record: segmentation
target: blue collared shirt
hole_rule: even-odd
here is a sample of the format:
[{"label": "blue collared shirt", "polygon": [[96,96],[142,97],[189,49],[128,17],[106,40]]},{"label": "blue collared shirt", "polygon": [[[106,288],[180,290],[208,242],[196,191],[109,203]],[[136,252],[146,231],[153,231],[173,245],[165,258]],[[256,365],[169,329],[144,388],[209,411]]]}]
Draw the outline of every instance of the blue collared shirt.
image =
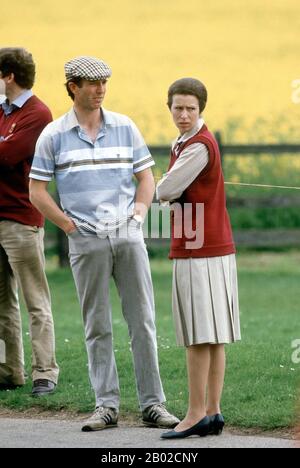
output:
[{"label": "blue collared shirt", "polygon": [[80,232],[96,234],[112,232],[124,224],[133,214],[136,187],[133,180],[133,175],[150,167],[155,164],[141,134],[135,124],[126,116],[102,109],[103,124],[95,141],[91,140],[79,123],[74,109],[48,125],[43,131],[38,140],[30,175],[32,179],[50,182],[55,177],[61,204],[66,214],[73,219]]},{"label": "blue collared shirt", "polygon": [[31,89],[30,90],[26,90],[20,95],[10,104],[9,103],[7,98],[1,105],[5,115],[6,116],[10,115],[13,111],[17,109],[22,108],[27,101],[33,96],[33,93]]}]

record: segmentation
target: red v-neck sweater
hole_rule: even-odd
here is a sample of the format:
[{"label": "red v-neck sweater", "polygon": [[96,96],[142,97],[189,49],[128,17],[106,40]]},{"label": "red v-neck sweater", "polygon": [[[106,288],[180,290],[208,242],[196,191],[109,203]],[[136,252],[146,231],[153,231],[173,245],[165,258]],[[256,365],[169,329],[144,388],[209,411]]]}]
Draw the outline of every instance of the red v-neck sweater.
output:
[{"label": "red v-neck sweater", "polygon": [[[218,145],[214,137],[204,125],[199,132],[184,143],[180,149],[177,155],[172,151],[171,154],[171,160],[169,170],[175,163],[177,158],[186,147],[195,143],[201,143],[207,146],[209,157],[209,162],[205,169],[198,175],[189,187],[185,190],[180,198],[176,201],[180,209],[178,215],[171,211],[171,216],[172,232],[170,258],[191,258],[223,256],[235,253],[235,249],[230,222],[226,207],[226,202],[223,173],[222,172],[220,155]],[[190,239],[185,236],[185,218],[191,216],[193,232],[199,229],[196,216],[198,203],[204,204],[204,242],[202,247],[198,248],[187,248],[188,243],[195,241],[195,236]],[[182,234],[176,238],[175,232],[181,232]]]},{"label": "red v-neck sweater", "polygon": [[34,152],[36,142],[40,134],[46,125],[52,121],[52,116],[50,111],[45,104],[33,95],[21,108],[13,111],[10,115],[6,116],[0,105],[0,221],[4,219],[18,222],[22,224],[42,227],[44,223],[44,218],[34,206],[29,202],[29,174]]}]

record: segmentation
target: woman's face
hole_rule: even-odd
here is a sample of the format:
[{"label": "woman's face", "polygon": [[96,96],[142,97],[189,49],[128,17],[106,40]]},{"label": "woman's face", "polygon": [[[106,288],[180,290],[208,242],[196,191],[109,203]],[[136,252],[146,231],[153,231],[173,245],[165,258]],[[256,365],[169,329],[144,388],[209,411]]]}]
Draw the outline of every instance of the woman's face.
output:
[{"label": "woman's face", "polygon": [[197,97],[193,95],[187,95],[175,94],[173,96],[172,105],[170,110],[175,124],[179,130],[181,135],[193,129],[196,125],[199,118],[199,103]]}]

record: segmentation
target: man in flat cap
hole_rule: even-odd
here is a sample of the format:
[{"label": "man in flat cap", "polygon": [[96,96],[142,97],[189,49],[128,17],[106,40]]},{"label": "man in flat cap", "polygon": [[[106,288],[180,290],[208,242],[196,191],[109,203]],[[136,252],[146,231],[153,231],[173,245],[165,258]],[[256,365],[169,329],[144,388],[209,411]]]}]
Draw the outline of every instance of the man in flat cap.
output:
[{"label": "man in flat cap", "polygon": [[[31,171],[31,201],[49,219],[63,230],[69,238],[69,256],[83,315],[89,364],[90,379],[96,395],[96,412],[83,424],[82,431],[100,430],[117,425],[120,395],[118,377],[113,349],[111,308],[109,298],[109,283],[112,275],[121,297],[123,313],[128,325],[131,342],[139,400],[144,424],[155,427],[172,428],[180,421],[168,412],[164,405],[165,399],[160,378],[158,365],[153,292],[149,262],[142,231],[142,222],[152,201],[155,188],[151,167],[154,162],[137,127],[128,117],[105,110],[102,106],[106,91],[107,79],[112,75],[109,66],[99,59],[84,56],[73,59],[65,65],[67,91],[75,106],[65,115],[47,126],[39,138]],[[63,211],[55,204],[46,189],[54,174]],[[137,179],[137,188],[134,183],[133,176]]]},{"label": "man in flat cap", "polygon": [[29,174],[36,141],[46,125],[53,120],[49,108],[32,93],[35,77],[35,64],[31,54],[23,48],[17,47],[0,48],[0,93],[7,96],[0,106],[0,340],[3,350],[3,356],[0,355],[0,390],[14,389],[25,384],[24,360],[21,319],[18,296],[18,286],[21,287],[29,314],[30,334],[32,349],[32,377],[33,383],[32,396],[47,395],[55,390],[59,371],[55,357],[54,330],[49,289],[45,273],[44,247],[43,243],[44,229],[44,219],[40,212],[29,201]]}]

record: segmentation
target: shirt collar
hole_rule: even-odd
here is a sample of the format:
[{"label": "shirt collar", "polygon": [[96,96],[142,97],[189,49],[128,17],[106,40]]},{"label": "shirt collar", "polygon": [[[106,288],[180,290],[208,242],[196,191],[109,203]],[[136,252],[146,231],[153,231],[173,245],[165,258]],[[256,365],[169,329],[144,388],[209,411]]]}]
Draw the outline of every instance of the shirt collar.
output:
[{"label": "shirt collar", "polygon": [[114,122],[110,112],[105,109],[106,108],[101,108],[104,124],[105,126],[112,125],[113,125]]},{"label": "shirt collar", "polygon": [[[67,117],[67,126],[68,130],[70,130],[74,128],[80,128],[80,126],[74,107],[68,112]],[[106,127],[107,125],[111,125],[113,124],[113,120],[110,115],[110,113],[103,108],[101,108],[102,118],[103,116],[103,122],[102,129]]]},{"label": "shirt collar", "polygon": [[24,105],[33,95],[33,93],[31,89],[25,91],[14,100],[12,104],[16,105],[15,106],[20,108],[24,106]]},{"label": "shirt collar", "polygon": [[7,98],[1,105],[5,115],[9,115],[10,114],[17,108],[22,108],[27,101],[33,96],[33,93],[31,89],[30,90],[26,90],[20,95],[10,104],[9,103]]},{"label": "shirt collar", "polygon": [[176,141],[176,143],[181,143],[185,142],[197,134],[203,126],[204,124],[205,123],[203,118],[199,118],[196,125],[189,131],[180,136]]},{"label": "shirt collar", "polygon": [[79,128],[80,126],[79,122],[78,121],[77,116],[75,112],[74,107],[67,113],[67,126],[66,124],[67,130],[70,130],[74,128]]}]

